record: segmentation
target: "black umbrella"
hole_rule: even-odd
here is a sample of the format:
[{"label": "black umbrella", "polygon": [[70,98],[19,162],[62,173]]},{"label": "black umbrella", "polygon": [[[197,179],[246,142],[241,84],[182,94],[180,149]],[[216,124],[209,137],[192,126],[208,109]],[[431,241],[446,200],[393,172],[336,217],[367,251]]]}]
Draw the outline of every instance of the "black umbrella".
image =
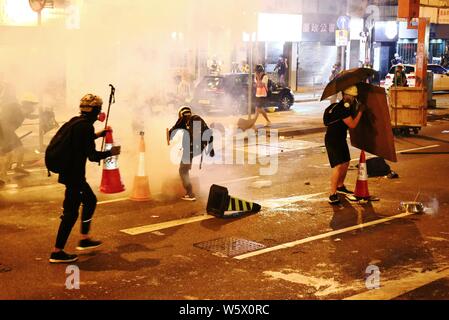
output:
[{"label": "black umbrella", "polygon": [[337,75],[335,79],[328,83],[322,94],[321,101],[342,91],[361,82],[365,82],[369,77],[371,77],[377,73],[374,69],[368,68],[356,68],[352,69],[343,71]]}]

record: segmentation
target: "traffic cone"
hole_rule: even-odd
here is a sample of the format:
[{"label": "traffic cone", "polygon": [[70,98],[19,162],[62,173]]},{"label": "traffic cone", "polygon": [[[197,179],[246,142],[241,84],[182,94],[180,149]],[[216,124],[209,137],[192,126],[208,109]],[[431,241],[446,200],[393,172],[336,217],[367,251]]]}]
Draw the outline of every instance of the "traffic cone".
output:
[{"label": "traffic cone", "polygon": [[361,152],[358,171],[358,176],[356,186],[354,193],[354,196],[358,199],[368,200],[372,197],[369,195],[368,184],[368,178],[365,152],[362,150]]},{"label": "traffic cone", "polygon": [[228,189],[224,187],[216,185],[212,185],[210,189],[209,197],[207,205],[207,213],[215,215],[219,217],[225,217],[225,211],[239,211],[240,214],[245,213],[256,213],[260,211],[261,207],[259,204],[246,201],[235,197],[229,196]]},{"label": "traffic cone", "polygon": [[[124,191],[125,187],[121,180],[120,172],[118,166],[118,156],[111,156],[113,157],[106,158],[103,162],[103,170],[102,179],[100,187],[100,192],[104,193],[109,194],[119,193]],[[112,128],[108,128],[111,129],[107,132],[105,140],[105,151],[109,151],[113,146]]]},{"label": "traffic cone", "polygon": [[150,192],[149,181],[148,177],[145,172],[145,149],[144,132],[140,132],[140,136],[139,157],[139,162],[137,175],[135,176],[134,181],[133,191],[130,199],[134,201],[147,201],[151,200]]}]

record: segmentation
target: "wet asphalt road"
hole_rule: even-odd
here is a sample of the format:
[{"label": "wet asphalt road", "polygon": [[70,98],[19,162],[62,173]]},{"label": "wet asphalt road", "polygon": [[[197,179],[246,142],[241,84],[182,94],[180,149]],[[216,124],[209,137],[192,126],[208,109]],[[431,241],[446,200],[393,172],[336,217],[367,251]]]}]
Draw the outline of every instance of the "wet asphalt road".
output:
[{"label": "wet asphalt road", "polygon": [[[80,290],[66,289],[66,265],[50,265],[47,261],[57,229],[63,189],[38,170],[18,184],[24,186],[0,191],[0,232],[3,244],[0,256],[0,263],[11,268],[9,272],[0,272],[0,299],[207,299],[218,300],[241,299],[277,300],[366,298],[371,299],[447,299],[449,260],[449,189],[447,179],[449,172],[449,117],[440,117],[415,136],[396,138],[396,150],[411,150],[409,154],[398,154],[399,162],[390,164],[400,179],[369,178],[369,192],[382,200],[366,204],[356,204],[344,201],[342,205],[333,207],[327,204],[329,171],[327,156],[323,148],[323,133],[292,137],[282,140],[277,174],[265,177],[260,174],[260,165],[234,166],[206,166],[202,171],[194,170],[200,181],[201,189],[198,201],[193,203],[164,199],[158,195],[149,203],[138,203],[127,200],[99,204],[94,219],[93,234],[105,242],[98,250],[82,254],[76,265],[80,270]],[[208,190],[212,182],[228,187],[230,194],[264,205],[259,214],[227,219],[213,218],[132,236],[120,230],[205,215]],[[200,247],[225,242],[240,239],[240,245],[226,247],[237,251],[249,246],[246,240],[274,250],[240,260],[231,256],[235,251],[213,252]],[[369,226],[363,224],[399,215],[400,201],[412,201],[417,199],[425,204],[427,211],[424,215],[412,215]],[[358,175],[353,161],[347,179],[347,186],[353,189]],[[74,251],[78,240],[78,223],[67,244],[67,251]],[[276,249],[278,245],[304,240],[300,244]],[[351,149],[351,158],[359,158],[359,150]],[[380,289],[369,291],[370,284],[380,284]],[[214,173],[227,177],[215,182]],[[99,194],[99,201],[112,199]],[[358,224],[361,228],[345,230]],[[111,197],[119,198],[127,194]]]}]

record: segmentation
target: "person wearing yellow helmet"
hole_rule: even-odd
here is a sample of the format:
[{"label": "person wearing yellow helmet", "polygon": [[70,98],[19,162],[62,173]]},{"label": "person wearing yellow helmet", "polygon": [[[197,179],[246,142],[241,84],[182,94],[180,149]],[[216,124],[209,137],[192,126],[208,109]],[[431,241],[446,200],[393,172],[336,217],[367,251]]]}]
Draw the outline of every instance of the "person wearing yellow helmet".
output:
[{"label": "person wearing yellow helmet", "polygon": [[[67,263],[76,261],[79,256],[63,252],[72,229],[78,218],[80,205],[82,204],[81,223],[81,238],[76,250],[86,250],[95,248],[101,245],[101,241],[92,240],[89,235],[90,227],[97,202],[97,198],[86,180],[86,170],[85,170],[87,159],[92,162],[99,162],[104,159],[120,154],[120,147],[115,146],[109,151],[100,152],[96,150],[95,140],[106,135],[108,129],[96,133],[93,124],[98,120],[101,113],[103,101],[99,96],[92,94],[86,94],[80,101],[80,115],[73,118],[68,122],[56,133],[55,137],[63,130],[70,133],[69,145],[67,149],[67,154],[66,161],[60,171],[58,181],[66,187],[63,205],[63,211],[54,249],[50,256],[49,263]],[[53,143],[51,141],[45,156]]]},{"label": "person wearing yellow helmet", "polygon": [[25,170],[23,167],[25,151],[21,140],[15,131],[23,125],[25,119],[36,119],[40,116],[34,114],[36,107],[39,103],[39,101],[33,94],[26,94],[20,100],[20,102],[10,102],[2,106],[0,110],[0,125],[3,137],[0,141],[0,155],[5,156],[0,166],[0,177],[6,177],[7,173],[11,168],[15,158],[16,165],[14,169],[15,173],[28,175],[29,171]]},{"label": "person wearing yellow helmet", "polygon": [[340,102],[332,107],[333,121],[326,124],[327,128],[325,139],[325,144],[330,164],[332,169],[331,182],[331,191],[329,199],[329,203],[333,205],[341,203],[338,194],[349,196],[354,194],[345,187],[344,183],[349,166],[350,158],[349,148],[346,140],[347,136],[348,128],[354,128],[358,125],[361,118],[364,106],[362,105],[355,117],[352,116],[352,112],[358,103],[357,98],[359,89],[355,86],[351,86],[342,92],[343,98]]}]

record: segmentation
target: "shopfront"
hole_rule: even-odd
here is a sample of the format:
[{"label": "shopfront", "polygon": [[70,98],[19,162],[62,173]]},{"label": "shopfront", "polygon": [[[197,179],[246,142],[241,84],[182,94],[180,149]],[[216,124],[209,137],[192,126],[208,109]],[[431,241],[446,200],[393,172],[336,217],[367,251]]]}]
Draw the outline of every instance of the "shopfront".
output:
[{"label": "shopfront", "polygon": [[332,67],[339,59],[337,52],[337,48],[335,45],[335,40],[336,22],[339,16],[316,14],[304,15],[303,26],[303,37],[301,42],[298,47],[298,58],[297,62],[298,66],[297,79],[297,83],[299,87],[312,87],[324,85],[328,81]]},{"label": "shopfront", "polygon": [[[445,24],[430,24],[430,41],[428,50],[429,63],[434,63],[439,64],[441,61],[441,56],[444,54],[445,48],[449,43],[449,25]],[[417,48],[417,30],[412,29],[408,29],[405,22],[399,22],[399,37],[397,45],[397,52],[403,59],[405,63],[415,64],[415,55]]]}]

